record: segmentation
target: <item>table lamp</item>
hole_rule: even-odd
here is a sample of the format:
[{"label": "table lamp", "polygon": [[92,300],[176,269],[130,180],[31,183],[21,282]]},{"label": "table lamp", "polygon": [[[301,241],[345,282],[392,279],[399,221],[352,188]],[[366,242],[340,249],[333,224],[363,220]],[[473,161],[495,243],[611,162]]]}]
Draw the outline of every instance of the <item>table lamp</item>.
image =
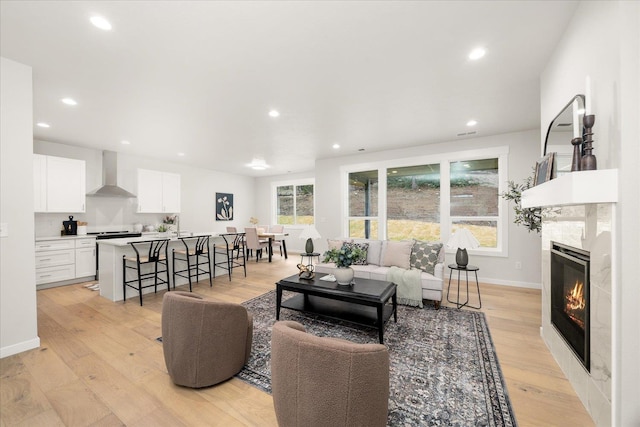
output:
[{"label": "table lamp", "polygon": [[299,238],[302,239],[307,239],[306,243],[305,248],[306,253],[314,253],[313,239],[317,239],[321,238],[321,236],[314,226],[310,224],[310,226],[306,228],[300,233]]},{"label": "table lamp", "polygon": [[480,243],[468,229],[464,228],[460,228],[452,235],[447,243],[447,247],[452,248],[457,248],[456,257],[456,264],[460,267],[466,267],[468,264],[468,256],[467,249],[475,249],[480,247]]}]

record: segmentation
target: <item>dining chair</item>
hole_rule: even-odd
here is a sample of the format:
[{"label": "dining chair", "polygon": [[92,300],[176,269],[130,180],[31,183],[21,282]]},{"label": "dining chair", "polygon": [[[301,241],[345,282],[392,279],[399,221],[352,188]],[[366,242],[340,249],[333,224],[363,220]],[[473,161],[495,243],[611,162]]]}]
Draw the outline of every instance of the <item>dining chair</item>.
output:
[{"label": "dining chair", "polygon": [[258,237],[257,227],[249,227],[245,229],[245,234],[246,242],[245,240],[247,250],[256,250],[256,262],[258,262],[260,257],[262,257],[262,250],[264,249],[268,250],[268,241],[261,241]]},{"label": "dining chair", "polygon": [[[274,233],[283,233],[284,231],[284,226],[279,224],[275,225],[273,225],[269,227],[269,232]],[[283,257],[283,239],[273,239],[272,243],[272,247],[279,247],[281,257],[282,255]]]}]

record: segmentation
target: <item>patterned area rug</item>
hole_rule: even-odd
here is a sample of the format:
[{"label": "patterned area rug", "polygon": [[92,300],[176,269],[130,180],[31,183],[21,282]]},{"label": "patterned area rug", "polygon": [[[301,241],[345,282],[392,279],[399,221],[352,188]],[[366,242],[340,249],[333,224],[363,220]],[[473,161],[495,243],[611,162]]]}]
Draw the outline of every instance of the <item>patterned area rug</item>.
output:
[{"label": "patterned area rug", "polygon": [[[484,313],[453,309],[446,307],[436,310],[429,304],[423,309],[398,305],[398,324],[391,320],[387,323],[384,336],[390,355],[390,393],[388,426],[516,426],[516,422],[490,335]],[[247,365],[236,377],[271,394],[270,375],[270,352],[271,328],[275,320],[275,290],[242,304],[254,315],[254,336],[252,354]],[[318,336],[330,336],[361,343],[378,343],[378,330],[285,309],[281,309],[280,320],[294,320],[304,325],[308,332]],[[283,301],[292,295],[284,292]]]}]

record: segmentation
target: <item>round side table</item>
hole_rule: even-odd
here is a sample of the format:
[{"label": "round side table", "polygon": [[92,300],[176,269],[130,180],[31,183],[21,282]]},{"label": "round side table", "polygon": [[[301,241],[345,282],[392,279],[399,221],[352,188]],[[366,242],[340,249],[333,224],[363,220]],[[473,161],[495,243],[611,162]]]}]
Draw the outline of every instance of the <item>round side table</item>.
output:
[{"label": "round side table", "polygon": [[[459,266],[456,264],[449,264],[448,267],[450,270],[450,275],[448,287],[447,292],[447,301],[451,303],[455,303],[457,308],[459,309],[464,306],[476,309],[480,309],[482,305],[477,274],[479,267],[471,265],[463,266]],[[469,305],[469,283],[468,274],[470,271],[475,273],[476,284],[479,302],[479,306],[473,306]],[[451,283],[452,274],[454,270],[458,270],[458,276],[457,280],[458,286],[457,298],[455,302],[449,299],[449,294]],[[466,275],[466,300],[464,303],[460,303],[460,274],[463,270]]]},{"label": "round side table", "polygon": [[[313,258],[316,257],[318,258],[318,262],[316,263],[320,263],[319,262],[320,253],[316,253],[315,252],[311,253],[301,253],[301,264],[311,266],[313,266]],[[304,263],[304,257],[308,258],[308,263]]]}]

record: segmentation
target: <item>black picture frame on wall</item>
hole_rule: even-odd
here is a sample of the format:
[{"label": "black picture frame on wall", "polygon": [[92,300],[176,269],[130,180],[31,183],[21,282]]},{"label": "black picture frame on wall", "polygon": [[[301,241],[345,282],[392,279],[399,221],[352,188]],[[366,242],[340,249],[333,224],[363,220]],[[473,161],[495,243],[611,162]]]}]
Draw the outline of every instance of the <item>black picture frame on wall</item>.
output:
[{"label": "black picture frame on wall", "polygon": [[232,193],[216,193],[216,221],[229,221],[233,220],[233,211],[234,199]]},{"label": "black picture frame on wall", "polygon": [[536,186],[545,182],[549,181],[553,175],[553,171],[555,152],[551,152],[546,154],[545,156],[536,163],[534,179],[534,185]]}]

